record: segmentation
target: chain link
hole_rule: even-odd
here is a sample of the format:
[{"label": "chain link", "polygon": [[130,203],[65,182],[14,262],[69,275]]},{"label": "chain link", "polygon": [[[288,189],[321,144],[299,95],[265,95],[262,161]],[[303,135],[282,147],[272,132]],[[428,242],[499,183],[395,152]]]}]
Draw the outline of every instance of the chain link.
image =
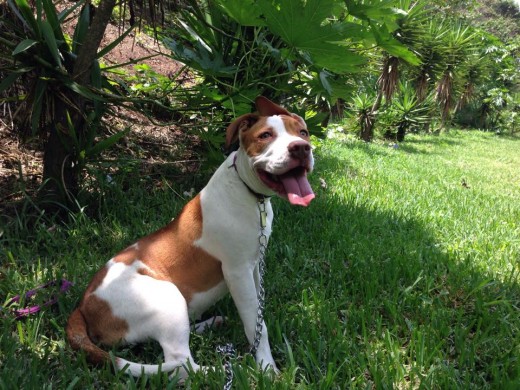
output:
[{"label": "chain link", "polygon": [[[258,300],[257,317],[255,329],[255,334],[252,345],[249,352],[255,357],[262,336],[265,301],[264,276],[265,272],[265,256],[267,248],[268,238],[265,231],[267,224],[267,214],[265,202],[265,199],[259,198],[257,203],[258,205],[260,216],[259,254],[259,259],[258,263],[259,273],[257,300]],[[235,357],[236,352],[232,344],[227,344],[224,346],[217,346],[217,352],[223,355],[224,359],[225,359],[224,368],[226,376],[226,381],[223,388],[225,390],[230,390],[231,388],[234,376],[231,363],[231,358]]]},{"label": "chain link", "polygon": [[230,390],[232,385],[234,373],[233,372],[231,363],[231,359],[235,357],[236,352],[232,344],[229,343],[223,346],[217,346],[217,352],[223,356],[225,361],[224,366],[225,373],[226,377],[226,381],[223,388],[225,390]]}]

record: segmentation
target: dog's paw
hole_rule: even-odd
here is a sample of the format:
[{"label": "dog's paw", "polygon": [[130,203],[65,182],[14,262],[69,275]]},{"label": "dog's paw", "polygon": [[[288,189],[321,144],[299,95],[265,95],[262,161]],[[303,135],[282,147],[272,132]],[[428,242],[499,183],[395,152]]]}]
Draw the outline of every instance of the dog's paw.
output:
[{"label": "dog's paw", "polygon": [[202,333],[208,329],[214,327],[218,327],[224,324],[225,320],[225,317],[221,316],[215,316],[195,324],[193,330],[198,334]]},{"label": "dog's paw", "polygon": [[280,370],[278,369],[274,360],[269,361],[265,362],[267,361],[262,360],[259,364],[262,371],[273,379],[280,374]]},{"label": "dog's paw", "polygon": [[221,326],[225,323],[226,319],[224,316],[216,316],[212,317],[213,322],[212,322],[211,326],[216,327]]}]

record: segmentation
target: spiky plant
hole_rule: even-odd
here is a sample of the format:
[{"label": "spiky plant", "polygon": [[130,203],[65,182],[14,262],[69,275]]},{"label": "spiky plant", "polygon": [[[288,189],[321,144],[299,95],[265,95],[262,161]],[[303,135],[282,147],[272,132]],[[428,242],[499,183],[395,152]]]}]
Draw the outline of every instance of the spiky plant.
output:
[{"label": "spiky plant", "polygon": [[[431,114],[433,106],[431,96],[421,101],[419,101],[415,90],[409,82],[399,82],[398,87],[398,92],[390,105],[385,109],[384,116],[386,119],[386,126],[389,128],[385,134],[386,138],[392,138],[400,142],[404,141],[406,135],[412,128],[419,129],[431,120]],[[395,132],[391,131],[395,128]]]},{"label": "spiky plant", "polygon": [[359,136],[361,139],[365,139],[366,133],[373,122],[372,114],[373,115],[372,109],[375,103],[376,96],[370,95],[365,93],[361,93],[354,96],[353,97],[350,104],[350,108],[351,112],[355,115],[357,126],[359,130]]},{"label": "spiky plant", "polygon": [[[396,24],[395,29],[392,33],[392,39],[388,39],[383,43],[380,38],[378,42],[384,51],[384,58],[382,64],[381,73],[377,81],[378,93],[364,129],[360,134],[363,140],[369,141],[373,138],[376,116],[384,96],[386,103],[390,103],[396,90],[399,79],[399,66],[404,62],[417,67],[421,61],[412,48],[422,35],[421,28],[427,15],[424,7],[426,3],[423,1],[402,0],[398,2],[398,6],[401,12]],[[379,37],[376,33],[376,39]]]},{"label": "spiky plant", "polygon": [[477,60],[477,35],[472,29],[457,22],[443,34],[442,39],[441,55],[444,60],[444,68],[436,87],[436,97],[441,109],[441,117],[445,126],[457,103],[457,97],[463,96],[463,91],[465,87],[469,66]]}]

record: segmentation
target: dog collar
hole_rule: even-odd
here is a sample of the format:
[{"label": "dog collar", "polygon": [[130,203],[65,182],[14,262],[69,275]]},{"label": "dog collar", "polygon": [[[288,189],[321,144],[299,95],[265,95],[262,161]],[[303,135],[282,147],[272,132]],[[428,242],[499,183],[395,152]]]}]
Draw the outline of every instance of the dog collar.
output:
[{"label": "dog collar", "polygon": [[239,173],[238,172],[236,164],[237,156],[237,152],[233,157],[233,163],[227,168],[234,168],[240,180],[245,186],[251,194],[255,196],[259,201],[262,201],[270,199],[272,197],[259,193],[258,193],[250,188],[245,181],[241,178]]}]

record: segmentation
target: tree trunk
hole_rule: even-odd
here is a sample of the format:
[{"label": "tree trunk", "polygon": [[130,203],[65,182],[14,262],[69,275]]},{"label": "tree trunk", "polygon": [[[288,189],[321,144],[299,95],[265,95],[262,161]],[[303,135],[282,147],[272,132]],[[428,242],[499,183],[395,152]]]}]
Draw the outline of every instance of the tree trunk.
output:
[{"label": "tree trunk", "polygon": [[117,0],[101,0],[99,6],[96,10],[94,17],[87,33],[89,38],[82,46],[79,51],[73,70],[73,78],[80,84],[87,85],[90,81],[90,71],[93,61],[97,58],[97,53],[114,8]]},{"label": "tree trunk", "polygon": [[405,137],[406,131],[406,126],[404,125],[400,125],[396,134],[396,140],[399,142],[403,142]]},{"label": "tree trunk", "polygon": [[73,203],[73,198],[77,195],[79,174],[75,161],[76,157],[66,145],[67,139],[70,139],[67,133],[60,130],[61,124],[67,122],[63,118],[64,114],[62,109],[58,108],[54,114],[56,120],[49,126],[47,139],[44,146],[43,173],[43,185],[39,194],[39,200],[44,208],[48,211],[54,212],[65,206],[70,207]]},{"label": "tree trunk", "polygon": [[[78,155],[80,151],[74,149],[72,139],[69,134],[68,115],[77,135],[80,140],[85,127],[86,105],[85,99],[70,90],[64,92],[72,104],[63,103],[54,108],[53,121],[48,130],[48,137],[44,149],[44,159],[43,184],[39,196],[44,208],[53,212],[56,211],[58,205],[74,206],[74,199],[78,196],[80,168],[78,165]],[[91,68],[95,59],[105,31],[110,19],[116,0],[102,0],[96,12],[88,31],[88,40],[80,47],[73,71],[73,78],[79,85],[90,85]]]},{"label": "tree trunk", "polygon": [[380,88],[376,100],[371,108],[370,112],[367,116],[365,121],[361,124],[360,139],[366,142],[371,142],[374,136],[374,132],[373,128],[375,124],[376,113],[379,108],[381,104],[382,98],[382,92]]},{"label": "tree trunk", "polygon": [[377,82],[379,88],[377,98],[372,107],[370,112],[367,116],[366,121],[362,126],[360,134],[360,138],[368,143],[373,139],[374,133],[373,127],[374,127],[376,119],[376,114],[380,107],[383,95],[384,95],[387,103],[391,100],[396,88],[397,83],[399,79],[398,67],[399,63],[399,59],[396,57],[384,55],[385,57],[382,72]]}]

